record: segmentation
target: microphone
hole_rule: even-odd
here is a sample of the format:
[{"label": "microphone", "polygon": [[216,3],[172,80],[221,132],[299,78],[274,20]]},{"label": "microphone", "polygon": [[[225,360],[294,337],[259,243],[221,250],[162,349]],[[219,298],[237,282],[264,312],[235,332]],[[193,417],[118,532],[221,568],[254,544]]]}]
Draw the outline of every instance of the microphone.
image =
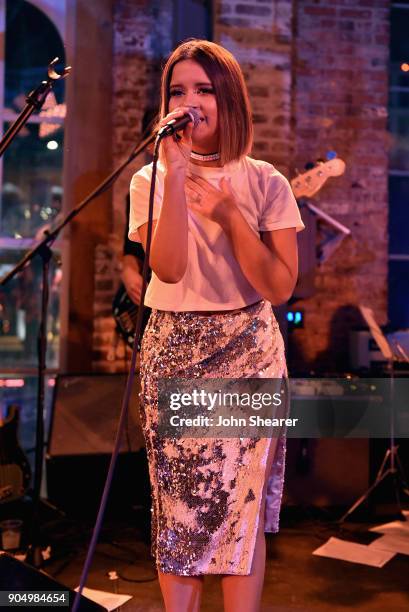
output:
[{"label": "microphone", "polygon": [[158,135],[159,137],[163,138],[173,134],[185,128],[185,127],[189,122],[193,122],[193,127],[197,127],[200,121],[200,117],[197,111],[193,108],[189,108],[184,115],[176,119],[172,119],[159,130]]}]

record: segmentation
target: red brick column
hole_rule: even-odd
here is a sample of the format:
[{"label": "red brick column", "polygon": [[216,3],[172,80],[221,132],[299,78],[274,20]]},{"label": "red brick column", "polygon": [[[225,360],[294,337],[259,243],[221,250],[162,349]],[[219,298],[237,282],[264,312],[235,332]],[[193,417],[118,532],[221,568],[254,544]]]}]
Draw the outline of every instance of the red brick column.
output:
[{"label": "red brick column", "polygon": [[[112,147],[113,151],[113,165],[117,165],[128,156],[140,138],[144,113],[158,100],[161,60],[171,51],[172,19],[172,2],[169,0],[153,3],[146,0],[116,0],[114,4],[113,79],[112,117],[113,131]],[[94,357],[93,368],[97,370],[112,371],[123,370],[125,366],[123,358],[124,347],[120,342],[116,353],[112,345],[114,325],[111,312],[112,299],[119,282],[119,264],[122,247],[126,212],[125,203],[131,177],[145,162],[141,154],[122,175],[113,189],[113,233],[108,245],[100,245],[95,254],[96,286],[94,304],[94,328],[93,339]],[[108,356],[115,358],[111,361],[108,360]]]}]

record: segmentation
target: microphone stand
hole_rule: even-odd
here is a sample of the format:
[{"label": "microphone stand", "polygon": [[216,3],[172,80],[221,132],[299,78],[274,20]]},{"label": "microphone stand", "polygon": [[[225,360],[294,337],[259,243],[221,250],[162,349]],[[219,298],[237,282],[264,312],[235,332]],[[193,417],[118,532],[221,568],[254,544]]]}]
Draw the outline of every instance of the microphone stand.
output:
[{"label": "microphone stand", "polygon": [[[51,247],[64,227],[70,222],[93,200],[110,188],[125,168],[151,143],[155,141],[155,135],[150,135],[138,143],[128,158],[104,180],[54,228],[44,232],[44,238],[35,246],[17,263],[15,267],[0,280],[0,285],[5,285],[37,255],[41,256],[42,264],[42,293],[40,323],[38,339],[38,381],[37,402],[35,471],[32,501],[32,524],[30,529],[29,546],[27,554],[27,561],[35,567],[41,567],[43,563],[39,538],[38,526],[40,493],[42,477],[44,437],[44,405],[47,338],[46,332],[48,299],[49,295],[49,263],[52,256]],[[60,76],[54,72],[53,65],[58,61],[58,57],[49,64],[48,74],[49,79],[27,97],[28,103],[22,114],[8,131],[0,144],[0,154],[4,152],[35,108],[41,108],[54,80],[65,77],[69,71],[68,66]],[[37,96],[37,91],[39,99],[35,100]]]},{"label": "microphone stand", "polygon": [[[30,528],[30,541],[34,541],[32,536],[34,525],[38,524],[39,505],[41,484],[43,455],[44,435],[43,409],[44,403],[44,386],[46,363],[46,318],[49,289],[48,285],[49,265],[52,254],[44,240],[33,255],[38,252],[42,259],[42,292],[40,325],[37,344],[38,364],[37,408],[36,421],[36,440],[34,482],[32,497],[32,524]],[[55,82],[65,78],[70,73],[71,67],[66,66],[60,74],[56,72],[55,66],[60,59],[57,57],[48,64],[47,80],[42,81],[39,86],[27,95],[25,107],[0,141],[0,156],[2,156],[35,110],[40,111]],[[40,567],[42,563],[41,548],[30,545],[28,559],[35,567]],[[2,280],[0,284],[5,285],[31,258],[26,258],[8,274]]]},{"label": "microphone stand", "polygon": [[387,369],[389,376],[389,437],[389,446],[386,451],[381,464],[377,472],[375,479],[368,488],[342,516],[337,522],[343,523],[361,504],[369,499],[372,493],[388,476],[392,476],[392,484],[395,497],[395,504],[396,512],[393,517],[394,520],[406,521],[406,518],[402,511],[400,495],[400,488],[407,495],[409,495],[409,490],[404,469],[400,459],[398,451],[399,447],[396,443],[395,434],[395,412],[394,408],[395,394],[395,377],[394,360],[396,356],[392,351],[387,361]]},{"label": "microphone stand", "polygon": [[72,71],[70,66],[66,67],[60,75],[55,71],[54,67],[60,59],[57,57],[48,64],[48,77],[46,81],[42,81],[38,87],[30,93],[28,95],[26,99],[27,104],[15,121],[10,127],[3,137],[0,142],[0,156],[2,156],[5,151],[25,124],[31,115],[36,110],[41,110],[47,96],[50,92],[53,86],[55,81],[63,79]]}]

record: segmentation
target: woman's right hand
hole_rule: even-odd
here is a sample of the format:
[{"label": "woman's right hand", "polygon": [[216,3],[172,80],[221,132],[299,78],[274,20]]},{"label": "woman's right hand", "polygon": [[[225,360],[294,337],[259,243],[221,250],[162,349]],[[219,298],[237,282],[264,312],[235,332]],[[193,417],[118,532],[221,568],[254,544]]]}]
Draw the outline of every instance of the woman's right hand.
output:
[{"label": "woman's right hand", "polygon": [[[161,144],[165,166],[168,173],[186,171],[192,148],[192,139],[193,123],[189,122],[185,127],[183,131],[178,132],[178,137],[175,135],[163,138]],[[159,129],[170,121],[181,117],[185,114],[188,107],[178,107],[163,118],[159,123]]]}]

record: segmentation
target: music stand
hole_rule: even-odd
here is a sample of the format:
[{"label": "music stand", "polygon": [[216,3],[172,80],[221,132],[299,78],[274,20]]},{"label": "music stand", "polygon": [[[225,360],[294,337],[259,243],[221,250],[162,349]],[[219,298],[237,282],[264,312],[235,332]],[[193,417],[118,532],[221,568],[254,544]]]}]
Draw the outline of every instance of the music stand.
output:
[{"label": "music stand", "polygon": [[359,304],[360,311],[372,335],[388,365],[388,369],[390,384],[390,442],[374,481],[370,486],[338,521],[341,523],[363,503],[384,479],[391,475],[393,479],[394,489],[399,517],[403,520],[407,520],[402,512],[400,501],[398,478],[405,494],[409,495],[409,488],[401,461],[399,457],[398,450],[399,446],[395,444],[394,409],[393,410],[394,390],[394,361],[405,361],[409,363],[408,357],[398,344],[396,352],[391,346],[375,319],[372,309]]}]

